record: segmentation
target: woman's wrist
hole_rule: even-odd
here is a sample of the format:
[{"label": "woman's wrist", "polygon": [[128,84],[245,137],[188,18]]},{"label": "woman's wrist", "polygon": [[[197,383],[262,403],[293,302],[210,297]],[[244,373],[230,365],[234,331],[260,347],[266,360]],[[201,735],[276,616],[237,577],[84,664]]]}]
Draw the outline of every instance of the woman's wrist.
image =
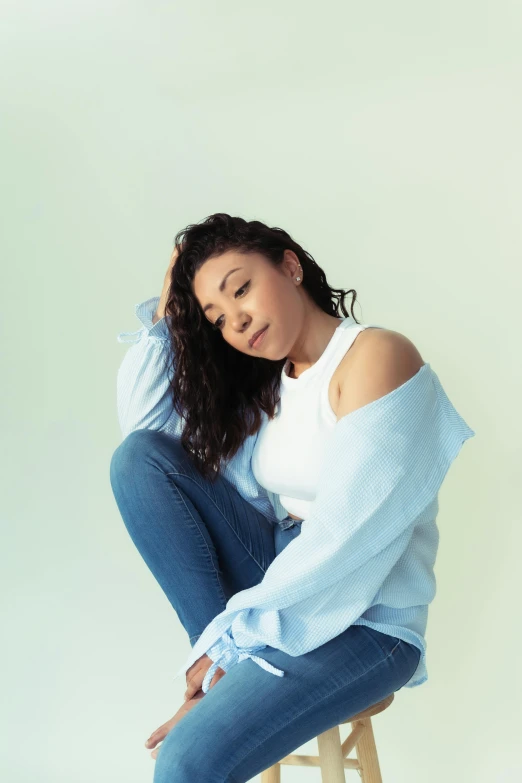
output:
[{"label": "woman's wrist", "polygon": [[152,318],[153,325],[154,324],[165,316],[165,302],[163,301],[163,297],[161,297],[158,303],[157,308]]}]

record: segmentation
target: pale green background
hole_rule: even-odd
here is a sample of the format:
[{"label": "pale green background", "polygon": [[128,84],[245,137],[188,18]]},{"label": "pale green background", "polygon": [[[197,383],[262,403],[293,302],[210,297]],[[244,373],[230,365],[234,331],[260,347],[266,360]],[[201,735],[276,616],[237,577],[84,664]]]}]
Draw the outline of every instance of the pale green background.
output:
[{"label": "pale green background", "polygon": [[[139,329],[133,305],[160,292],[176,231],[219,210],[285,228],[326,268],[330,284],[358,290],[358,320],[384,324],[409,336],[437,372],[452,402],[478,435],[465,445],[441,489],[436,597],[430,609],[427,637],[429,681],[418,689],[400,691],[391,710],[373,720],[385,783],[512,783],[520,776],[520,556],[521,380],[520,343],[522,152],[522,9],[519,2],[497,1],[280,3],[6,2],[0,14],[2,218],[3,455],[2,732],[0,776],[10,783],[142,783],[152,780],[154,763],[142,743],[180,707],[185,683],[171,681],[190,650],[186,633],[125,531],[109,483],[109,461],[121,438],[116,417],[115,374],[128,346],[117,343],[117,332]],[[287,768],[283,782],[320,783],[318,770]],[[204,736],[193,752],[204,752]]]}]

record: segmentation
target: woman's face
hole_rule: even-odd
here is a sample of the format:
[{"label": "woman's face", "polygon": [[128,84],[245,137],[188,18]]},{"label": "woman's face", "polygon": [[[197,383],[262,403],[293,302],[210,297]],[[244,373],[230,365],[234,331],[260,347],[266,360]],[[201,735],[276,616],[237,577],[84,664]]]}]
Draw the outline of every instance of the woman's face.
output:
[{"label": "woman's face", "polygon": [[[206,318],[221,331],[224,340],[243,353],[276,361],[287,356],[299,333],[305,314],[305,305],[302,287],[294,278],[301,275],[299,261],[294,252],[286,249],[282,265],[276,266],[259,253],[245,254],[231,250],[204,263],[194,277],[193,290]],[[268,326],[259,347],[250,347],[249,342],[256,331]]]}]

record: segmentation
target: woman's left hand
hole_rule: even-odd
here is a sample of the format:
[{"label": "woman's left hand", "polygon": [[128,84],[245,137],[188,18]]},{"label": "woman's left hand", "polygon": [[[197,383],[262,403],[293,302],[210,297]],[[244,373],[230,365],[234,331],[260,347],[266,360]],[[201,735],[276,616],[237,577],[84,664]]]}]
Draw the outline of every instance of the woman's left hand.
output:
[{"label": "woman's left hand", "polygon": [[[204,653],[198,660],[194,662],[188,670],[186,674],[187,689],[184,695],[185,700],[191,699],[202,687],[203,681],[208,671],[213,663],[212,659]],[[209,685],[209,689],[213,687],[226,673],[224,670],[218,667]]]}]

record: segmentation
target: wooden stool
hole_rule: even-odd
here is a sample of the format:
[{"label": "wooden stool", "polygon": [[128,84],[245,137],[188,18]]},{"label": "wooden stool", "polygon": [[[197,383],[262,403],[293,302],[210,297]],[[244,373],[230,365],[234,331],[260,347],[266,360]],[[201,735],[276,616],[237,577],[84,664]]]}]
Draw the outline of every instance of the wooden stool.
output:
[{"label": "wooden stool", "polygon": [[[344,769],[353,769],[358,771],[363,783],[382,783],[382,780],[372,726],[371,717],[385,710],[395,698],[393,693],[384,699],[357,714],[342,721],[340,725],[350,722],[352,731],[341,745],[339,726],[335,726],[317,736],[319,756],[309,756],[292,754],[285,757],[261,773],[261,783],[281,783],[281,765],[287,765],[320,767],[322,783],[345,783]],[[357,759],[346,757],[355,746]]]}]

